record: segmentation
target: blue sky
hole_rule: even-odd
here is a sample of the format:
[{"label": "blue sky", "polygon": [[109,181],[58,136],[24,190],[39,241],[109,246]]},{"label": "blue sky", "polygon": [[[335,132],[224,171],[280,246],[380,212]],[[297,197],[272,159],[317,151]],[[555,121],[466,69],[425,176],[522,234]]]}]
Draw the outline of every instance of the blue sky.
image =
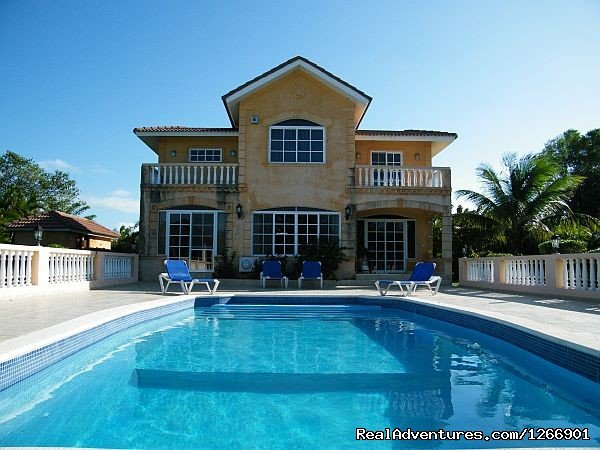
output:
[{"label": "blue sky", "polygon": [[70,172],[99,222],[111,228],[138,220],[140,164],[155,161],[155,154],[132,134],[133,127],[156,125],[229,126],[220,95],[295,55],[303,55],[369,94],[374,99],[360,128],[425,129],[457,132],[460,138],[434,159],[434,165],[452,167],[454,189],[477,188],[474,170],[482,161],[497,165],[504,151],[523,153],[540,150],[546,141],[571,127],[584,132],[600,125],[600,1],[305,1],[300,3],[231,1],[0,0],[0,151],[12,150],[51,169],[59,168]]}]

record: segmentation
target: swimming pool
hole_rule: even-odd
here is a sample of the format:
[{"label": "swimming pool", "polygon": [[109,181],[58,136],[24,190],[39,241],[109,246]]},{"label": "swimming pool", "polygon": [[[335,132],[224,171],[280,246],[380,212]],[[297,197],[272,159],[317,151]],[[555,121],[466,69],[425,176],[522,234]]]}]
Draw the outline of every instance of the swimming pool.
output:
[{"label": "swimming pool", "polygon": [[[506,343],[476,331],[397,309],[345,304],[301,306],[239,304],[207,306],[189,309],[127,329],[67,358],[0,393],[0,446],[54,446],[131,448],[349,448],[364,445],[370,448],[455,448],[579,446],[596,447],[600,442],[599,385]],[[591,440],[549,441],[400,441],[356,442],[356,429],[381,430],[397,428],[404,430],[491,431],[547,427],[585,429]]]}]

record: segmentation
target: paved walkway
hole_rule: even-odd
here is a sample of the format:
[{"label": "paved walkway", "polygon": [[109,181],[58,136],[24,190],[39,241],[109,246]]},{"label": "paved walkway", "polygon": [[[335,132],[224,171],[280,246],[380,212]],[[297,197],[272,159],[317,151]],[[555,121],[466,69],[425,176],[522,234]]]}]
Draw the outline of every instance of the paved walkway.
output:
[{"label": "paved walkway", "polygon": [[[460,288],[445,288],[437,296],[431,296],[427,290],[420,290],[409,300],[446,308],[458,309],[508,322],[567,342],[590,353],[600,355],[600,303],[588,300],[572,300]],[[0,341],[6,349],[9,340],[95,312],[115,307],[167,298],[158,292],[157,283],[139,283],[120,287],[101,290],[52,294],[28,298],[7,299],[0,296]],[[298,289],[282,290],[241,287],[237,289],[227,289],[227,284],[218,294],[236,293],[302,295],[358,295],[379,296],[374,288],[340,287],[326,290]],[[203,294],[199,286],[194,293]],[[182,294],[171,293],[172,298]]]}]

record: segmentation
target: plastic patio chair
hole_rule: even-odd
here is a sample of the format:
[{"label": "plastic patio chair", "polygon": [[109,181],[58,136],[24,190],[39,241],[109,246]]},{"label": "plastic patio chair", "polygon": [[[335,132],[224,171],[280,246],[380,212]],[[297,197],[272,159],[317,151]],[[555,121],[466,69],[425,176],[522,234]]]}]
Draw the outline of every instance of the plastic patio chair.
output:
[{"label": "plastic patio chair", "polygon": [[300,277],[298,279],[298,287],[302,289],[302,280],[320,280],[320,288],[323,289],[323,280],[322,267],[321,262],[317,261],[304,261],[302,265],[302,269]]},{"label": "plastic patio chair", "polygon": [[268,260],[263,262],[263,266],[260,275],[260,282],[262,287],[266,289],[266,282],[269,280],[281,280],[281,286],[287,288],[288,286],[288,278],[282,274],[282,267],[280,261],[272,260]]},{"label": "plastic patio chair", "polygon": [[[432,262],[418,262],[415,266],[408,280],[404,280],[400,281],[396,280],[379,280],[374,283],[381,296],[386,295],[389,290],[392,286],[398,286],[403,296],[415,292],[418,286],[427,286],[430,290],[432,295],[436,295],[439,289],[441,282],[441,277],[432,275],[435,270],[436,264]],[[406,294],[403,288],[406,287]]]},{"label": "plastic patio chair", "polygon": [[[206,286],[211,295],[217,291],[220,281],[216,279],[194,278],[191,276],[185,260],[165,260],[164,263],[166,272],[159,275],[159,283],[163,294],[167,292],[168,288],[171,283],[179,283],[184,293],[190,294],[195,284],[202,284]],[[213,287],[211,290],[211,283]]]}]

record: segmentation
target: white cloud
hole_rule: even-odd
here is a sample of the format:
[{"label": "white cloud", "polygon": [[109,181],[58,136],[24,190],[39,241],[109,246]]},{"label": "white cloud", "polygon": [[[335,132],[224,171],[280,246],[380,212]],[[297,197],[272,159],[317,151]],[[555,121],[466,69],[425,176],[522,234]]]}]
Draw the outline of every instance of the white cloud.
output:
[{"label": "white cloud", "polygon": [[77,173],[81,173],[81,171],[78,167],[74,166],[67,162],[63,160],[59,159],[49,160],[39,161],[39,165],[43,168],[50,171],[59,170],[67,172]]},{"label": "white cloud", "polygon": [[123,189],[118,189],[111,192],[110,195],[117,197],[130,197],[131,195],[132,194],[128,191]]},{"label": "white cloud", "polygon": [[122,189],[118,189],[103,197],[88,196],[84,199],[91,207],[92,209],[107,210],[114,210],[122,212],[139,214],[139,198],[134,198],[130,192]]},{"label": "white cloud", "polygon": [[119,222],[114,228],[118,233],[121,227],[122,226],[129,227],[131,228],[135,226],[135,222]]},{"label": "white cloud", "polygon": [[102,174],[106,174],[113,173],[113,171],[102,165],[98,164],[94,164],[91,166],[91,170],[93,173]]}]

